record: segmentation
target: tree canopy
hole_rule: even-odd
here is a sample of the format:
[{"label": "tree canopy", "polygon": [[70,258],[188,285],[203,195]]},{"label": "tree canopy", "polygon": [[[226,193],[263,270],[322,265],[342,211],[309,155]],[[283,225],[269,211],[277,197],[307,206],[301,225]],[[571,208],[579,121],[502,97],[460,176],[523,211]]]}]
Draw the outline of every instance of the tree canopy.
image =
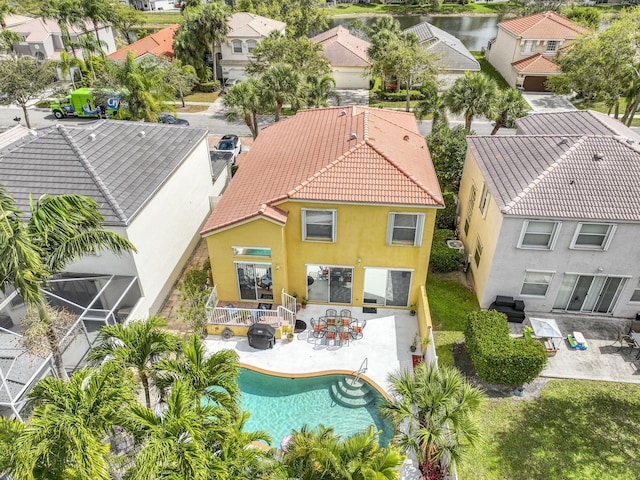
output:
[{"label": "tree canopy", "polygon": [[249,12],[286,22],[286,28],[287,36],[295,38],[311,36],[324,31],[328,25],[328,19],[326,13],[322,9],[318,7],[316,0],[237,0],[237,10]]}]

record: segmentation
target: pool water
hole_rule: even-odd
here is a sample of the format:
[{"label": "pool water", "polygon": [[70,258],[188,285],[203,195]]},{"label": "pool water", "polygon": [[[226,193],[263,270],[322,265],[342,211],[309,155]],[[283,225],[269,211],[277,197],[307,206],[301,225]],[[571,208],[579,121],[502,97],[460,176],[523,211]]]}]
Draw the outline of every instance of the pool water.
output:
[{"label": "pool water", "polygon": [[267,375],[242,368],[238,380],[241,391],[241,409],[252,413],[245,427],[246,431],[265,430],[272,436],[272,447],[279,447],[281,439],[306,424],[312,429],[321,424],[333,427],[335,435],[347,436],[363,431],[373,424],[375,432],[382,430],[379,440],[380,445],[386,447],[392,436],[392,428],[389,422],[378,415],[377,406],[383,399],[379,393],[371,387],[375,400],[366,407],[350,408],[337,404],[333,399],[330,392],[330,387],[345,375],[327,375],[303,378],[286,378]]}]

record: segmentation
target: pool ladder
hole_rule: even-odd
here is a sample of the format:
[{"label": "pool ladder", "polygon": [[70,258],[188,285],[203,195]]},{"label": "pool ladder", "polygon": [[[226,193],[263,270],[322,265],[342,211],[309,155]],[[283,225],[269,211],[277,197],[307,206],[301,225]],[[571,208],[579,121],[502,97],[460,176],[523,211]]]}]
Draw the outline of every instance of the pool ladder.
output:
[{"label": "pool ladder", "polygon": [[362,374],[367,372],[368,366],[368,359],[366,356],[365,358],[357,371],[353,372],[355,375],[353,379],[347,379],[347,382],[354,386],[359,385],[359,381]]},{"label": "pool ladder", "polygon": [[338,404],[350,408],[366,407],[375,401],[375,399],[369,387],[365,382],[361,381],[361,375],[367,371],[368,367],[368,360],[366,357],[357,371],[352,372],[352,374],[338,379],[336,383],[332,384],[330,389],[333,399]]}]

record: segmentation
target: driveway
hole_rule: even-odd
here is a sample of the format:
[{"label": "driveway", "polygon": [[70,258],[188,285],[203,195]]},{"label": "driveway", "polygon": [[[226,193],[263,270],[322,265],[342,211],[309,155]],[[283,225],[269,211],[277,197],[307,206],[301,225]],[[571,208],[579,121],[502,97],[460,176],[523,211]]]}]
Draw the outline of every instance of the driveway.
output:
[{"label": "driveway", "polygon": [[[369,90],[361,89],[354,89],[352,90],[337,90],[341,97],[341,105],[353,105],[368,106],[369,102]],[[335,105],[335,101],[331,100],[328,102],[330,106]]]},{"label": "driveway", "polygon": [[576,110],[576,108],[565,96],[559,96],[549,93],[541,93],[523,92],[523,96],[529,104],[534,112],[554,112],[572,110]]}]

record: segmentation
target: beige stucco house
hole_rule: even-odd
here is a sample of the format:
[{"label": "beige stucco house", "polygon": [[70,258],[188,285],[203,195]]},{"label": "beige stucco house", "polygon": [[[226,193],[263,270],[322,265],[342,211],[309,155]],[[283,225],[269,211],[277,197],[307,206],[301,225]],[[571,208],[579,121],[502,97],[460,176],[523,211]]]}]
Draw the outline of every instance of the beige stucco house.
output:
[{"label": "beige stucco house", "polygon": [[486,52],[486,58],[500,73],[510,86],[521,88],[526,91],[546,91],[546,82],[549,76],[560,74],[560,68],[553,60],[561,49],[566,47],[580,35],[590,31],[555,12],[549,11],[524,17],[513,19],[499,23],[497,36],[489,42]]}]

